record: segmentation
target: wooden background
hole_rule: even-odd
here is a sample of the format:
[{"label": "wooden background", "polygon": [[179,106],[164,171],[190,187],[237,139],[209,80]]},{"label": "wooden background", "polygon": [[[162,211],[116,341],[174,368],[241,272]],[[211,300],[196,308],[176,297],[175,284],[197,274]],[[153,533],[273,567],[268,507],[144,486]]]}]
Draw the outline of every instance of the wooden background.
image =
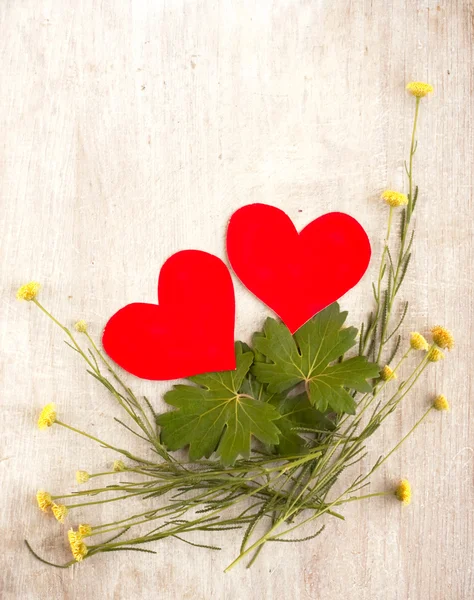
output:
[{"label": "wooden background", "polygon": [[[451,600],[474,598],[474,528],[472,375],[473,337],[473,5],[469,0],[351,0],[0,0],[1,270],[2,287],[1,364],[2,435],[0,441],[1,504],[1,599],[242,599],[253,598]],[[436,92],[422,103],[415,177],[420,186],[415,255],[402,295],[412,302],[404,333],[441,323],[454,330],[458,347],[434,369],[400,410],[369,443],[372,461],[406,432],[436,393],[445,392],[453,407],[451,414],[433,414],[374,478],[371,490],[385,489],[403,476],[413,482],[414,502],[408,509],[390,498],[352,504],[345,510],[346,522],[328,521],[324,535],[303,545],[276,544],[265,550],[253,568],[222,572],[238,549],[238,535],[215,535],[211,540],[226,547],[220,554],[193,548],[173,539],[156,544],[157,555],[122,554],[100,556],[70,570],[53,569],[36,561],[23,546],[26,537],[46,559],[69,560],[64,527],[37,510],[33,494],[42,486],[54,493],[75,489],[74,470],[101,471],[115,456],[58,427],[40,433],[34,423],[43,404],[55,401],[62,419],[110,440],[124,442],[112,400],[85,374],[83,366],[63,344],[63,335],[31,305],[15,301],[16,287],[33,278],[43,283],[42,300],[66,324],[83,317],[97,336],[110,314],[129,301],[154,301],[159,266],[176,249],[201,248],[224,258],[224,227],[233,210],[249,202],[269,202],[286,210],[300,228],[326,210],[343,210],[358,217],[372,238],[375,258],[362,283],[342,300],[355,326],[371,307],[370,282],[377,269],[387,211],[377,197],[384,187],[402,187],[414,104],[403,88],[413,78],[431,82]],[[245,340],[268,312],[236,282],[237,304],[236,336]],[[150,396],[157,407],[167,385],[130,379],[136,391]],[[72,515],[68,525],[118,515],[119,506]]]}]

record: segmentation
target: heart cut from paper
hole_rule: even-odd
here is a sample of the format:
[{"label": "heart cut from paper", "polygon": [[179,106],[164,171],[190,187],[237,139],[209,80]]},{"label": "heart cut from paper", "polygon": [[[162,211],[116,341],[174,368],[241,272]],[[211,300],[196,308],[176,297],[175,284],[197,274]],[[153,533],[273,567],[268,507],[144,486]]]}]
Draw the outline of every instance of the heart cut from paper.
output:
[{"label": "heart cut from paper", "polygon": [[250,204],[239,209],[231,217],[227,233],[227,252],[230,263],[237,276],[248,289],[276,313],[293,333],[317,313],[340,298],[360,281],[368,266],[371,254],[370,242],[364,229],[354,218],[344,213],[334,212],[325,214],[311,222],[299,233],[286,213],[275,207],[263,204]]},{"label": "heart cut from paper", "polygon": [[235,306],[233,285],[228,268],[218,257],[202,251],[186,250],[173,254],[164,264],[159,275],[158,288],[159,304],[133,303],[125,306],[112,316],[105,327],[102,342],[106,353],[125,370],[141,378],[153,380],[170,380],[210,372],[235,369],[234,334]]}]

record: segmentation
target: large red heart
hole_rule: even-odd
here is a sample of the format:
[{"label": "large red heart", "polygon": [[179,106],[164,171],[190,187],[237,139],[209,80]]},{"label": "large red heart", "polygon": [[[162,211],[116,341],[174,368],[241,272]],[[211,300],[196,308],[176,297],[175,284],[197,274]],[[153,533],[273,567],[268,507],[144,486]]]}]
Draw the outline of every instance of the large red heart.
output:
[{"label": "large red heart", "polygon": [[335,212],[326,214],[312,221],[299,234],[288,216],[278,208],[262,204],[250,204],[236,211],[230,219],[227,235],[227,254],[232,267],[243,284],[278,315],[293,333],[313,316],[346,293],[360,280],[368,266],[371,254],[370,244],[366,232],[356,220],[347,214]]},{"label": "large red heart", "polygon": [[235,303],[233,285],[228,268],[220,259],[208,253],[194,250],[185,250],[172,255],[164,264],[161,270],[158,283],[158,295],[160,304],[135,303],[127,305],[112,316],[105,327],[102,342],[106,353],[124,369],[141,378],[155,380],[169,380],[209,372],[235,369],[234,332]]}]

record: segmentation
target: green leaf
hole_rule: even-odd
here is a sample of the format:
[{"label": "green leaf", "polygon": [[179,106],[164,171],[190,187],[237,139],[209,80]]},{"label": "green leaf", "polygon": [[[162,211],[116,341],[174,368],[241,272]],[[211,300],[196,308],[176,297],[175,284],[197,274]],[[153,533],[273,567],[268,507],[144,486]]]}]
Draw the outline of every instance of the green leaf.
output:
[{"label": "green leaf", "polygon": [[376,377],[379,372],[378,366],[372,363],[368,363],[366,357],[358,356],[332,364],[354,346],[357,331],[355,327],[342,328],[347,316],[347,312],[341,312],[337,303],[333,303],[314,317],[299,329],[293,336],[285,325],[270,318],[266,320],[264,328],[264,337],[258,336],[254,337],[254,345],[257,351],[269,359],[269,363],[259,362],[253,366],[252,372],[260,382],[267,384],[269,393],[280,393],[290,389],[304,381],[310,402],[321,412],[325,412],[329,407],[339,413],[355,414],[355,401],[346,388],[362,392],[370,392],[372,388],[367,380]]},{"label": "green leaf", "polygon": [[253,353],[237,341],[235,348],[237,367],[235,371],[218,372],[200,375],[189,378],[195,385],[177,385],[163,397],[165,401],[178,409],[158,416],[157,422],[160,427],[163,442],[169,450],[176,450],[189,445],[189,459],[195,460],[204,456],[209,457],[215,450],[224,464],[232,464],[239,455],[249,456],[252,435],[265,444],[278,444],[279,430],[274,423],[280,416],[275,407],[254,396],[249,381],[246,377],[253,361]]},{"label": "green leaf", "polygon": [[304,427],[326,431],[330,431],[334,429],[334,423],[325,415],[313,407],[310,403],[305,393],[291,397],[286,397],[275,395],[270,401],[277,409],[282,416],[276,423],[280,431],[280,435],[279,442],[276,449],[280,455],[290,455],[300,453],[307,442],[295,429],[297,427]]}]

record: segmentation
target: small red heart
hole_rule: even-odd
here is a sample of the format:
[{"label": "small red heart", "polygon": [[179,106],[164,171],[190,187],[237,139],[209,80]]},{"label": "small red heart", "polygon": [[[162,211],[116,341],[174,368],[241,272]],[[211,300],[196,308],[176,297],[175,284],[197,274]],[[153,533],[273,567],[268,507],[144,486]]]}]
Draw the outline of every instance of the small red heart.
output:
[{"label": "small red heart", "polygon": [[208,253],[195,250],[185,250],[173,254],[164,264],[159,275],[158,288],[159,304],[135,303],[125,306],[112,316],[105,327],[102,340],[103,346],[108,355],[125,370],[141,378],[153,380],[170,380],[209,372],[235,369],[234,332],[235,303],[233,285],[228,268],[220,259]]},{"label": "small red heart", "polygon": [[288,216],[278,208],[263,204],[250,204],[234,212],[230,220],[227,233],[227,254],[232,267],[243,284],[278,315],[293,333],[317,313],[341,297],[359,281],[367,269],[371,254],[370,244],[366,232],[356,220],[347,214],[335,212],[325,214],[311,222],[299,234]]}]

